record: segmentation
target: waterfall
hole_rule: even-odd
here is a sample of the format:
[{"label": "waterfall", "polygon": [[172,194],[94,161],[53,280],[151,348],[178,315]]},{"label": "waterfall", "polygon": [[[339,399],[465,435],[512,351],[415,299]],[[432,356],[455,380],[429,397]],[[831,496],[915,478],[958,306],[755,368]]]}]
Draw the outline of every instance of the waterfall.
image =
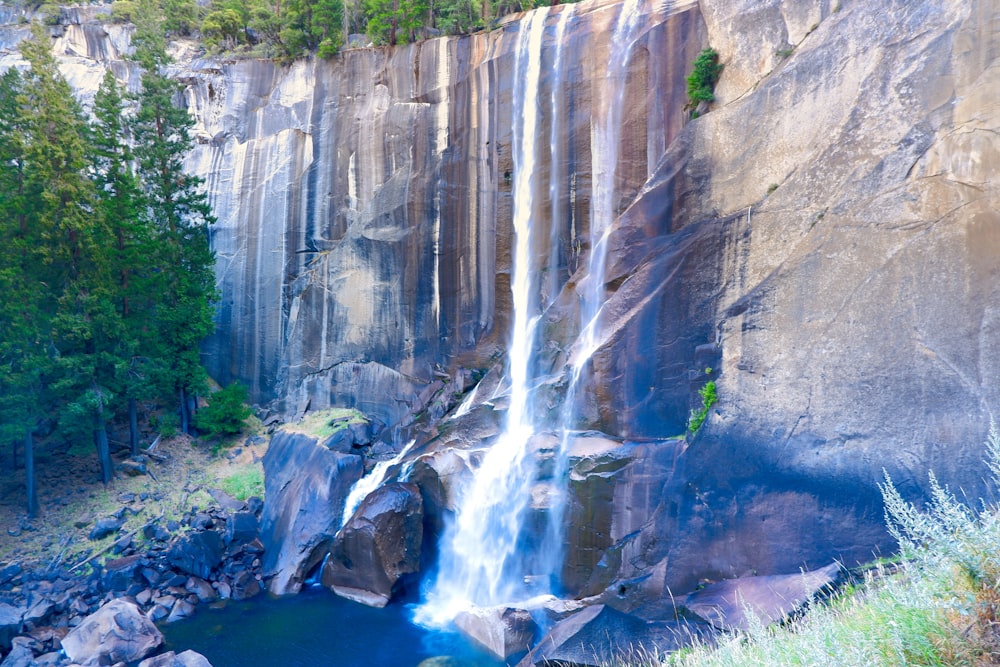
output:
[{"label": "waterfall", "polygon": [[[365,475],[354,484],[345,500],[341,524],[341,529],[345,526],[366,497],[384,483],[389,469],[400,463],[415,444],[415,440],[411,440],[408,444],[399,451],[392,459],[378,462],[369,474]],[[408,471],[404,469],[398,477],[404,481]]]},{"label": "waterfall", "polygon": [[489,606],[525,597],[519,546],[522,519],[527,508],[534,479],[533,462],[527,458],[529,439],[535,433],[529,400],[535,327],[538,317],[536,274],[532,269],[532,221],[534,206],[535,143],[538,125],[542,38],[549,7],[532,12],[520,25],[515,61],[513,156],[514,161],[513,204],[514,244],[511,277],[513,310],[507,372],[510,383],[509,403],[501,435],[485,454],[469,486],[462,493],[461,508],[444,537],[438,575],[416,617],[419,623],[441,627],[471,605]]},{"label": "waterfall", "polygon": [[[564,7],[555,26],[552,87],[544,105],[552,116],[547,146],[552,156],[551,181],[539,183],[535,153],[543,104],[539,91],[542,36],[550,8],[537,10],[521,20],[515,56],[516,81],[513,93],[513,211],[514,241],[511,282],[512,316],[507,363],[509,402],[501,435],[485,453],[468,486],[462,490],[458,513],[442,538],[439,571],[415,617],[423,625],[444,626],[469,607],[516,604],[541,594],[550,594],[562,568],[569,442],[576,418],[575,404],[583,371],[601,342],[599,322],[605,295],[605,268],[608,238],[616,215],[615,196],[625,77],[639,17],[638,0],[626,0],[615,20],[609,51],[609,62],[601,89],[600,113],[594,115],[591,133],[593,185],[590,219],[590,251],[579,291],[582,330],[570,351],[565,400],[558,414],[560,430],[543,535],[532,539],[524,523],[538,477],[531,445],[544,416],[532,414],[532,390],[539,379],[533,376],[533,358],[540,311],[552,303],[563,286],[559,278],[559,248],[564,218],[560,194],[568,177],[559,164],[561,51],[567,24],[574,12],[573,6]],[[536,233],[550,216],[547,267],[535,269]],[[541,206],[546,196],[550,206]]]},{"label": "waterfall", "polygon": [[609,63],[602,88],[601,114],[593,121],[591,142],[591,161],[593,173],[589,239],[590,253],[587,259],[586,274],[579,294],[582,329],[571,350],[565,396],[559,413],[560,439],[552,474],[553,480],[541,553],[541,569],[557,580],[565,555],[564,522],[568,494],[565,482],[569,466],[569,443],[573,436],[576,419],[576,404],[582,375],[590,359],[603,342],[599,335],[599,321],[605,298],[604,290],[608,239],[617,213],[614,200],[627,69],[638,23],[638,0],[626,0],[617,17],[610,44]]}]

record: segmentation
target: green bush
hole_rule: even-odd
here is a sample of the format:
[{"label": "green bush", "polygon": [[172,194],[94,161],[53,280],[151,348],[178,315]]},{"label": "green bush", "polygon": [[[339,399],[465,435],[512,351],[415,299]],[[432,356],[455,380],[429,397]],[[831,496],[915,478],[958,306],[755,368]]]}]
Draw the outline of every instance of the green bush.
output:
[{"label": "green bush", "polygon": [[246,388],[236,382],[208,396],[208,405],[197,412],[194,419],[195,426],[202,432],[211,437],[239,434],[244,428],[246,420],[251,416],[252,410],[246,403],[248,396]]},{"label": "green bush", "polygon": [[702,399],[702,405],[700,409],[692,412],[689,418],[688,429],[692,434],[698,431],[706,418],[711,407],[718,401],[717,390],[715,381],[709,381],[699,390],[699,394]]},{"label": "green bush", "polygon": [[710,47],[702,50],[693,63],[693,71],[687,78],[688,89],[689,107],[695,107],[700,102],[714,102],[714,88],[720,77],[723,67],[718,61],[718,53]]}]

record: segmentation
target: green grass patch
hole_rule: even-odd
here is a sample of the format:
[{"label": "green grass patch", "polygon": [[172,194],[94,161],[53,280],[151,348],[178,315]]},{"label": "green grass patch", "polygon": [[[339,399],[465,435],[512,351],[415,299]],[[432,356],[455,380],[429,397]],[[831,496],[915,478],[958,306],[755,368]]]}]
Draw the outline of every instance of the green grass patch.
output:
[{"label": "green grass patch", "polygon": [[365,416],[361,411],[351,408],[330,408],[308,413],[298,422],[291,424],[286,424],[283,428],[289,431],[303,433],[321,439],[331,436],[352,424],[362,424],[367,422]]},{"label": "green grass patch", "polygon": [[249,464],[230,475],[220,480],[220,488],[226,493],[240,501],[254,496],[264,498],[264,476],[262,467],[258,464]]}]

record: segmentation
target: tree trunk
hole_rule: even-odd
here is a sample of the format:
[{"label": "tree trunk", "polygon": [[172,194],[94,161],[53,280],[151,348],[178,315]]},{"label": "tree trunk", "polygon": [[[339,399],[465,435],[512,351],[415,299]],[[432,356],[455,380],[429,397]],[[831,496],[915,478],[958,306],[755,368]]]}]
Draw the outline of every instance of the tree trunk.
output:
[{"label": "tree trunk", "polygon": [[182,387],[179,391],[179,402],[181,425],[181,433],[188,434],[189,432],[189,421],[188,416],[186,394],[185,390]]},{"label": "tree trunk", "polygon": [[29,518],[33,518],[37,516],[39,509],[39,504],[37,494],[34,461],[33,440],[33,436],[30,428],[25,430],[24,442],[25,454],[26,485],[27,495],[27,514]]},{"label": "tree trunk", "polygon": [[195,438],[198,434],[198,430],[194,423],[196,414],[198,409],[198,398],[197,394],[187,396],[187,408],[189,416],[189,435]]},{"label": "tree trunk", "polygon": [[98,455],[100,466],[102,483],[107,484],[113,479],[113,469],[105,422],[99,417],[95,416],[94,439]]},{"label": "tree trunk", "polygon": [[137,418],[137,403],[135,397],[129,397],[128,402],[129,428],[129,440],[131,456],[134,457],[138,456],[139,440]]}]

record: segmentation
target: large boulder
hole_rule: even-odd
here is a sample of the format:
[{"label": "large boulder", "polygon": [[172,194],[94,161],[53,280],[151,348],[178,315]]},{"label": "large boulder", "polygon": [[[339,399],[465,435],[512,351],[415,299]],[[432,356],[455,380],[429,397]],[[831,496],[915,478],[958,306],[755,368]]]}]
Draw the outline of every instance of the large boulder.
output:
[{"label": "large boulder", "polygon": [[829,593],[842,571],[840,564],[834,563],[821,569],[795,574],[748,577],[714,583],[690,594],[679,601],[681,605],[722,630],[744,631],[755,625],[766,625],[784,620],[791,614],[820,595]]},{"label": "large boulder", "polygon": [[476,608],[461,612],[455,617],[454,622],[459,632],[470,639],[500,660],[506,660],[510,657],[526,652],[534,643],[539,628],[528,610],[505,607],[490,607],[488,608]]},{"label": "large boulder", "polygon": [[339,595],[375,607],[382,607],[392,598],[397,584],[404,575],[415,573],[419,570],[423,535],[423,517],[420,490],[415,484],[394,482],[380,487],[369,495],[336,537],[322,575],[322,584]]},{"label": "large boulder", "polygon": [[518,663],[518,667],[531,667],[556,664],[563,665],[597,666],[622,663],[623,659],[633,658],[637,655],[672,652],[700,641],[707,641],[710,635],[705,626],[682,619],[670,622],[651,623],[604,605],[595,605],[586,608],[557,623],[535,647]]},{"label": "large boulder", "polygon": [[209,579],[213,570],[221,564],[224,552],[224,542],[222,537],[218,532],[211,530],[192,533],[176,541],[167,554],[167,560],[176,570],[204,579]]},{"label": "large boulder", "polygon": [[106,665],[121,662],[135,662],[142,659],[157,649],[163,642],[163,636],[153,623],[139,609],[135,604],[124,599],[114,599],[87,617],[61,640],[62,648],[71,661],[86,666]]},{"label": "large boulder", "polygon": [[264,468],[266,501],[261,519],[260,535],[264,548],[262,568],[265,576],[270,578],[268,588],[272,594],[286,594],[298,592],[307,573],[321,562],[341,525],[344,505],[351,488],[364,473],[362,457],[329,450],[315,438],[299,433],[280,431],[273,436],[263,462]]},{"label": "large boulder", "polygon": [[137,667],[212,667],[210,662],[201,654],[191,650],[186,650],[178,654],[173,651],[169,651],[165,653],[146,659],[138,663]]}]

